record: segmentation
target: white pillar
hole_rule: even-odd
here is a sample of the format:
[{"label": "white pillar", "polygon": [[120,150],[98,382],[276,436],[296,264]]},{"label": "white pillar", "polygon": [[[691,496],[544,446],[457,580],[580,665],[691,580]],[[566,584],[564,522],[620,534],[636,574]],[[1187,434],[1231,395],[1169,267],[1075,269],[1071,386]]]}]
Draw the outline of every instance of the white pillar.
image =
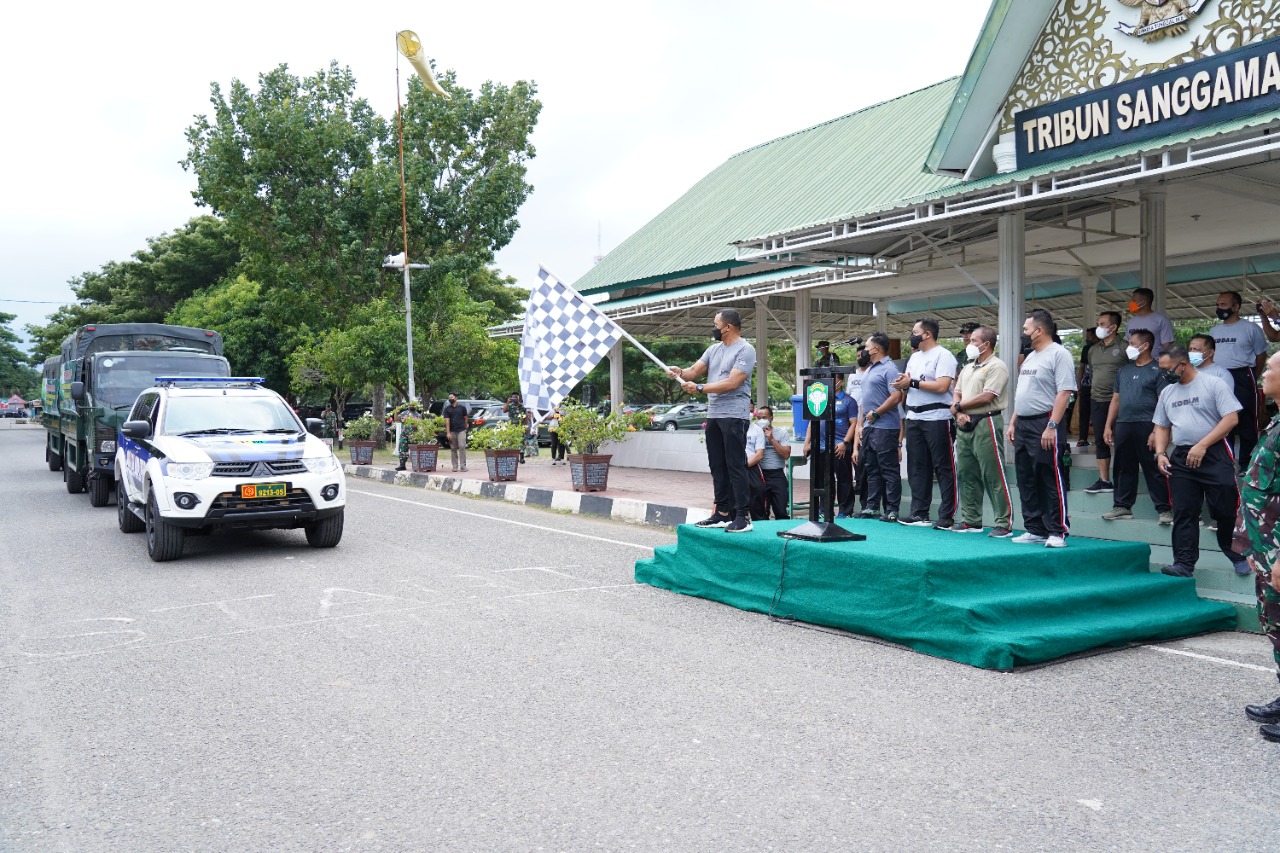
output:
[{"label": "white pillar", "polygon": [[1142,286],[1151,289],[1154,293],[1153,309],[1164,314],[1166,305],[1166,191],[1161,188],[1143,190],[1141,194],[1142,232],[1140,243],[1140,274]]},{"label": "white pillar", "polygon": [[768,391],[767,330],[767,299],[763,297],[758,297],[754,300],[755,310],[755,331],[756,371],[755,375],[756,389],[755,397],[757,409],[769,404]]},{"label": "white pillar", "polygon": [[1012,414],[1016,386],[1017,362],[1025,313],[1025,217],[1022,211],[999,215],[998,224],[998,244],[999,248],[998,271],[999,303],[998,338],[998,354],[1010,370],[1009,406],[1005,410],[1006,421]]},{"label": "white pillar", "polygon": [[1085,276],[1080,277],[1082,303],[1082,315],[1081,328],[1088,328],[1090,323],[1094,323],[1099,312],[1097,300],[1097,288],[1099,281],[1098,276]]},{"label": "white pillar", "polygon": [[609,353],[610,397],[612,412],[619,412],[623,403],[623,344],[621,340],[612,347]]},{"label": "white pillar", "polygon": [[876,318],[876,328],[878,332],[887,333],[888,301],[880,301],[875,303]]},{"label": "white pillar", "polygon": [[794,293],[794,311],[796,335],[796,367],[795,388],[800,389],[802,385],[798,371],[812,366],[811,311],[810,294],[808,290],[801,290]]}]

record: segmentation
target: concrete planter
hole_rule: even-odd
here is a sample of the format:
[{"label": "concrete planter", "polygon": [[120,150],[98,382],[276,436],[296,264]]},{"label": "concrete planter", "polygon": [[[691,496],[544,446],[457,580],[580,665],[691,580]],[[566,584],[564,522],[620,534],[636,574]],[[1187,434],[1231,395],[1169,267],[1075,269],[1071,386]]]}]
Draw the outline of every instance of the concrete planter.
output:
[{"label": "concrete planter", "polygon": [[373,461],[373,454],[376,442],[372,440],[365,441],[355,440],[347,441],[350,452],[350,456],[352,464],[361,465],[370,465]]},{"label": "concrete planter", "polygon": [[517,478],[520,450],[485,450],[486,465],[490,481],[515,481]]},{"label": "concrete planter", "polygon": [[435,471],[438,463],[439,444],[410,444],[409,449],[409,462],[414,472],[424,473]]},{"label": "concrete planter", "polygon": [[612,458],[612,454],[569,454],[567,457],[573,490],[582,492],[607,491],[610,463]]}]

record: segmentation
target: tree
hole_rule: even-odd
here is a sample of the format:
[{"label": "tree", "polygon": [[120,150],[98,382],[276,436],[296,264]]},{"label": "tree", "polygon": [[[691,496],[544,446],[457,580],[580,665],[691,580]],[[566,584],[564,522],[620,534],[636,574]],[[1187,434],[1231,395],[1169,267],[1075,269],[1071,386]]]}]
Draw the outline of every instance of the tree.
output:
[{"label": "tree", "polygon": [[0,312],[0,396],[6,398],[15,392],[25,399],[31,399],[39,395],[40,374],[28,365],[28,357],[18,346],[21,339],[9,326],[15,321],[17,315]]},{"label": "tree", "polygon": [[78,300],[77,304],[62,307],[52,314],[45,325],[28,325],[27,330],[33,341],[33,359],[41,360],[57,352],[63,340],[79,326],[90,323],[162,322],[180,301],[221,281],[240,262],[240,252],[236,242],[221,221],[211,216],[195,217],[176,231],[147,239],[148,248],[135,252],[129,261],[105,263],[99,271],[86,272],[72,279],[70,285]]}]

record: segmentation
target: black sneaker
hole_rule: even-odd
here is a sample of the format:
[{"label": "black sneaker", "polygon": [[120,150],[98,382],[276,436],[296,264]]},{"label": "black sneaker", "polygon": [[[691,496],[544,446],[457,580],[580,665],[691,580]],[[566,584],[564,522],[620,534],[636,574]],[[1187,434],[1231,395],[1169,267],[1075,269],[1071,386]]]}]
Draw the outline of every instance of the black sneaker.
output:
[{"label": "black sneaker", "polygon": [[696,523],[695,526],[701,528],[720,528],[727,527],[732,521],[731,517],[727,515],[714,514],[703,520]]},{"label": "black sneaker", "polygon": [[[947,530],[953,527],[953,519],[940,519],[932,525],[933,529],[940,530]],[[979,532],[982,530],[979,527]]]},{"label": "black sneaker", "polygon": [[890,523],[898,523],[898,517],[897,513],[886,513],[879,516],[879,521]]},{"label": "black sneaker", "polygon": [[853,518],[871,520],[880,518],[880,513],[873,509],[865,509],[853,517]]},{"label": "black sneaker", "polygon": [[901,519],[898,523],[910,526],[930,526],[931,522],[927,516],[915,515],[913,514]]},{"label": "black sneaker", "polygon": [[1111,493],[1115,490],[1112,482],[1106,480],[1098,479],[1094,484],[1083,490],[1088,494]]},{"label": "black sneaker", "polygon": [[989,538],[1011,538],[1013,534],[1011,529],[1004,527],[1000,527],[996,526],[988,535]]},{"label": "black sneaker", "polygon": [[1277,699],[1266,705],[1249,705],[1245,706],[1245,713],[1248,718],[1256,722],[1270,724],[1280,723],[1280,698]]},{"label": "black sneaker", "polygon": [[1194,568],[1188,567],[1177,563],[1161,567],[1161,572],[1166,575],[1189,578],[1193,576]]},{"label": "black sneaker", "polygon": [[752,531],[753,527],[750,519],[748,515],[739,514],[730,522],[724,526],[724,530],[729,533],[748,532]]}]

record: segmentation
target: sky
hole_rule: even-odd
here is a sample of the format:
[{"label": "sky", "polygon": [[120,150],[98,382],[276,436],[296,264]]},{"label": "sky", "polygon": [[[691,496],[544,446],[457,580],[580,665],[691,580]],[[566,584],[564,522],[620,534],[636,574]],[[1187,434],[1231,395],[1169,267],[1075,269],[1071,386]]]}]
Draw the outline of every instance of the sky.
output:
[{"label": "sky", "polygon": [[916,0],[908,4],[862,0],[739,0],[634,0],[626,4],[566,0],[439,3],[228,0],[218,4],[37,2],[11,6],[0,34],[0,71],[8,82],[0,158],[6,172],[0,196],[0,311],[18,315],[15,332],[73,299],[68,280],[146,247],[146,239],[174,230],[204,211],[193,202],[194,177],[178,165],[187,152],[184,132],[195,115],[209,114],[210,83],[249,82],[282,63],[303,77],[335,61],[353,70],[360,94],[385,116],[395,113],[395,32],[412,28],[440,70],[455,69],[460,84],[475,91],[485,81],[534,80],[544,106],[533,140],[538,156],[528,164],[533,193],[519,213],[520,229],[495,263],[527,287],[540,264],[570,283],[733,153],[962,73],[988,8],[989,0]]}]

